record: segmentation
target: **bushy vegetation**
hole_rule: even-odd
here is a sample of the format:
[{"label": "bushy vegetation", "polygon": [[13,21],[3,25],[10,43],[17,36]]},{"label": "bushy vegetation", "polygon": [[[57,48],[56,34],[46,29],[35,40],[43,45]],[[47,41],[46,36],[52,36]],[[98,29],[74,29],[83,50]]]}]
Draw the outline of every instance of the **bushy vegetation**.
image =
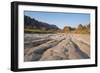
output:
[{"label": "bushy vegetation", "polygon": [[90,24],[86,25],[79,24],[77,28],[73,28],[69,26],[65,26],[62,31],[64,33],[80,33],[85,34],[90,33]]},{"label": "bushy vegetation", "polygon": [[24,32],[27,33],[52,33],[52,31],[48,31],[37,29],[24,29]]}]

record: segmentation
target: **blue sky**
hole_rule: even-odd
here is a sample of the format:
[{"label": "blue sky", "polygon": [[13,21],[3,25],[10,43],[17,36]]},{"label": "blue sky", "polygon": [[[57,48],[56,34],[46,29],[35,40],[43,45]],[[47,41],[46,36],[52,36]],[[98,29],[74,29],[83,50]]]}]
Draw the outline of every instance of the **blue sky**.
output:
[{"label": "blue sky", "polygon": [[58,27],[62,29],[64,26],[68,26],[75,27],[79,24],[84,24],[82,25],[87,24],[91,23],[90,22],[90,14],[78,13],[66,13],[56,12],[58,13],[54,12],[40,12],[28,11],[24,11],[24,15],[26,15],[32,18],[35,18],[37,20],[51,24],[57,25]]}]

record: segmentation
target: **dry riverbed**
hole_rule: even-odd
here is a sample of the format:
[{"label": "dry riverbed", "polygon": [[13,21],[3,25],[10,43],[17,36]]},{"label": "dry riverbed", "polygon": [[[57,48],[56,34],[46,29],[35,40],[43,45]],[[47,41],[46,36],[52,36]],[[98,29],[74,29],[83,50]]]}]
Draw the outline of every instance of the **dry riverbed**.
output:
[{"label": "dry riverbed", "polygon": [[78,59],[86,59],[90,58],[90,35],[88,34],[69,34],[59,33],[57,34],[25,34],[24,37],[24,61],[40,61],[55,60],[63,60]]}]

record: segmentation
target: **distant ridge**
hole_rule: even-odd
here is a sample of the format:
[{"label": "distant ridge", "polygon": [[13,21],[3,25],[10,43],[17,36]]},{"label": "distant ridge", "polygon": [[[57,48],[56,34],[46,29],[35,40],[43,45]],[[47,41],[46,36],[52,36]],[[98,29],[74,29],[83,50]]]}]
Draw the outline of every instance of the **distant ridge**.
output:
[{"label": "distant ridge", "polygon": [[28,16],[24,15],[24,28],[27,29],[34,29],[47,30],[59,30],[59,28],[55,25],[54,25],[40,21],[37,20]]}]

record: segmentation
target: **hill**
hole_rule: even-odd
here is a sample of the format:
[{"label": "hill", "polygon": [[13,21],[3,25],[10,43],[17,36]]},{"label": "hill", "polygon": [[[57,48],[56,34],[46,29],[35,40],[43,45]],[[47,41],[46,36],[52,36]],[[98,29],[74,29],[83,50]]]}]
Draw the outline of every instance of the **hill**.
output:
[{"label": "hill", "polygon": [[24,26],[25,32],[37,32],[41,31],[42,33],[42,31],[46,32],[49,31],[47,32],[52,32],[60,29],[55,25],[51,24],[50,24],[40,21],[37,20],[28,16],[24,15]]}]

